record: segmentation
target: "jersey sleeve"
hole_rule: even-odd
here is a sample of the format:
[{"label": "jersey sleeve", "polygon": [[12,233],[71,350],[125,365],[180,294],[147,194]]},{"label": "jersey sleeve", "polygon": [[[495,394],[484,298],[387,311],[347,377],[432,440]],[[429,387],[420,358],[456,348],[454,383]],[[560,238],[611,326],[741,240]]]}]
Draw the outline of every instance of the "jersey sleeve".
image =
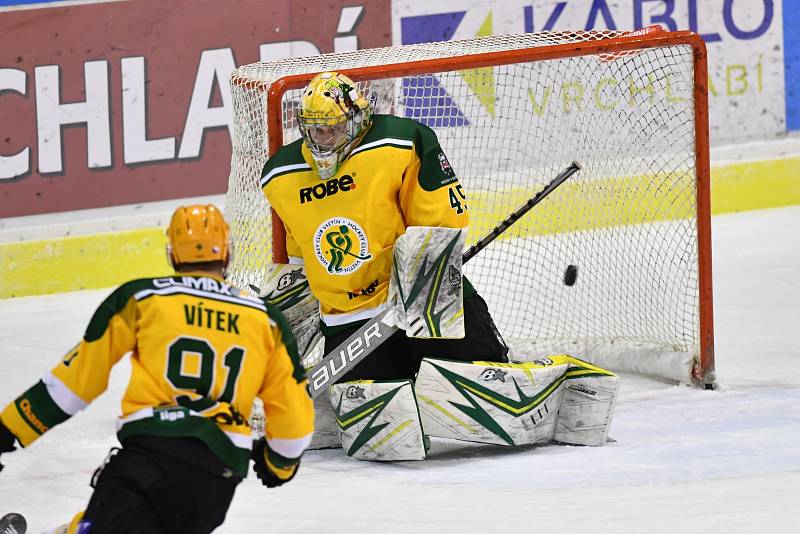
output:
[{"label": "jersey sleeve", "polygon": [[263,402],[266,425],[265,436],[268,447],[268,459],[272,464],[281,468],[287,468],[297,464],[304,451],[310,443],[313,432],[314,413],[312,400],[308,392],[306,376],[298,355],[296,343],[287,323],[278,310],[269,305],[272,333],[275,345],[259,397]]},{"label": "jersey sleeve", "polygon": [[103,302],[96,311],[81,342],[67,353],[56,366],[35,384],[20,395],[1,412],[0,418],[16,437],[23,446],[27,446],[50,429],[66,420],[85,407],[106,390],[111,369],[123,355],[135,347],[135,322],[138,309],[135,300],[124,285]]},{"label": "jersey sleeve", "polygon": [[430,128],[420,125],[416,133],[411,159],[405,171],[399,197],[406,226],[426,226],[459,228],[466,227],[469,223],[466,195],[457,177],[439,143],[435,133]]}]

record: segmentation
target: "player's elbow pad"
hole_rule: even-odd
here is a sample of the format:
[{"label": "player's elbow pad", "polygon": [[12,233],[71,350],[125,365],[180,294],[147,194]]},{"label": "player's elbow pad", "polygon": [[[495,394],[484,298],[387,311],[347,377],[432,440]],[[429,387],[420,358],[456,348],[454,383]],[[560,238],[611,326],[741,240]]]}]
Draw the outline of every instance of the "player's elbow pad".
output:
[{"label": "player's elbow pad", "polygon": [[265,439],[262,438],[255,442],[253,447],[252,456],[254,463],[254,470],[257,476],[266,487],[271,488],[279,486],[291,480],[296,474],[299,467],[300,459],[290,459],[282,457],[270,449],[267,444]]}]

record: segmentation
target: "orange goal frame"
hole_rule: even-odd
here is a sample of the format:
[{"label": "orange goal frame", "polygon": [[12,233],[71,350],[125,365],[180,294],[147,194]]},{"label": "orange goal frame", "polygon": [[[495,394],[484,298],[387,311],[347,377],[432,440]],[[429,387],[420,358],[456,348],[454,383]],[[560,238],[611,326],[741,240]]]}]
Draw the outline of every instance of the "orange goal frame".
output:
[{"label": "orange goal frame", "polygon": [[[360,81],[425,74],[590,55],[609,54],[613,55],[629,51],[679,45],[690,45],[693,51],[694,72],[695,136],[698,263],[699,307],[699,360],[694,364],[693,377],[699,383],[710,385],[714,380],[713,292],[712,287],[709,138],[707,53],[705,44],[698,34],[689,31],[659,32],[647,35],[632,35],[581,42],[415,61],[386,65],[339,70],[356,81]],[[317,72],[282,77],[269,86],[267,97],[268,150],[271,157],[283,144],[282,99],[287,91],[305,87]],[[272,217],[273,261],[284,264],[288,261],[285,244],[285,228],[273,209]],[[585,32],[568,32],[579,38]]]}]

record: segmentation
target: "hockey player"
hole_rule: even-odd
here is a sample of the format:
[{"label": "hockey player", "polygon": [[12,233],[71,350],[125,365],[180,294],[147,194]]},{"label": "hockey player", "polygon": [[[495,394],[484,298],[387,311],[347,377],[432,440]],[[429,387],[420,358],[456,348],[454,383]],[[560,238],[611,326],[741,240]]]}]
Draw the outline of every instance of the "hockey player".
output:
[{"label": "hockey player", "polygon": [[[302,263],[311,291],[319,302],[326,353],[387,306],[395,243],[411,227],[463,229],[469,224],[466,194],[431,128],[410,119],[372,113],[371,106],[348,77],[332,71],[318,74],[303,92],[298,118],[302,138],[281,148],[265,165],[260,183],[268,200],[286,227],[286,245],[291,264]],[[461,276],[459,271],[454,282],[459,299],[452,311],[464,321],[460,339],[411,339],[401,330],[344,376],[342,380],[413,380],[425,355],[452,359],[506,362],[508,350],[493,323],[486,304],[467,279],[463,279],[463,313]]]},{"label": "hockey player", "polygon": [[[337,346],[368,319],[378,314],[387,304],[394,243],[412,226],[465,228],[469,221],[465,193],[431,129],[411,119],[373,114],[370,106],[349,78],[333,71],[316,75],[303,93],[298,118],[302,138],[281,148],[264,166],[261,182],[264,193],[286,227],[286,242],[290,263],[302,263],[313,295],[319,299],[326,351]],[[416,374],[422,357],[430,354],[457,359],[476,359],[505,362],[507,349],[496,330],[485,302],[464,278],[464,314],[466,338],[443,340],[411,340],[401,331],[358,365],[342,379],[412,379]]]},{"label": "hockey player", "polygon": [[[313,296],[318,299],[326,354],[388,306],[393,307],[396,324],[403,328],[378,347],[328,390],[338,438],[349,457],[373,460],[423,459],[426,454],[426,435],[509,445],[523,445],[558,439],[566,442],[596,445],[605,442],[618,379],[614,374],[565,355],[523,364],[508,363],[508,349],[494,325],[485,302],[461,273],[461,255],[469,216],[466,195],[433,130],[411,119],[376,114],[350,78],[334,71],[315,75],[301,96],[298,123],[302,138],[281,148],[264,166],[260,186],[285,226],[289,266],[276,266],[265,291],[297,319],[293,324],[308,328]],[[366,334],[332,357],[341,362],[366,348],[370,337]],[[317,403],[318,414],[324,414],[323,404]],[[317,425],[329,436],[327,425]]]},{"label": "hockey player", "polygon": [[[222,523],[238,483],[246,476],[251,455],[257,475],[267,487],[276,487],[293,479],[313,431],[313,408],[293,337],[280,312],[258,298],[243,293],[225,283],[223,275],[230,256],[228,228],[219,210],[208,204],[177,208],[168,227],[168,257],[177,275],[135,280],[118,287],[97,309],[80,343],[68,352],[48,374],[8,405],[0,415],[0,453],[14,451],[16,443],[26,448],[40,436],[85,407],[106,389],[111,367],[131,350],[131,376],[121,404],[122,412],[117,425],[121,448],[112,449],[106,464],[92,477],[94,491],[84,513],[73,521],[71,528],[84,532],[209,532]],[[266,439],[253,443],[247,421],[255,397],[261,398],[267,418]]]}]

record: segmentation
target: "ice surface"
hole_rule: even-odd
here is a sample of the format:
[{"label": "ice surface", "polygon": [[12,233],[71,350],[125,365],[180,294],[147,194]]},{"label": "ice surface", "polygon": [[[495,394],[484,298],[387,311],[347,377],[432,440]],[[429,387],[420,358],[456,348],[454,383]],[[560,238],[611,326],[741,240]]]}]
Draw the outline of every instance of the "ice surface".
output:
[{"label": "ice surface", "polygon": [[[553,446],[516,449],[434,440],[430,456],[424,462],[380,464],[348,460],[340,450],[308,452],[296,480],[281,488],[267,490],[252,476],[240,485],[221,532],[466,533],[575,531],[672,533],[717,532],[800,532],[800,249],[800,206],[716,217],[713,221],[716,352],[719,391],[708,391],[625,375],[611,435],[618,441],[601,448]],[[2,456],[6,468],[0,475],[0,514],[13,511],[25,514],[33,534],[65,522],[89,500],[89,477],[115,443],[114,431],[121,393],[126,383],[129,365],[125,359],[113,372],[109,388],[94,404],[25,450]],[[4,404],[34,382],[78,340],[95,308],[109,290],[0,300],[0,403]]]}]

